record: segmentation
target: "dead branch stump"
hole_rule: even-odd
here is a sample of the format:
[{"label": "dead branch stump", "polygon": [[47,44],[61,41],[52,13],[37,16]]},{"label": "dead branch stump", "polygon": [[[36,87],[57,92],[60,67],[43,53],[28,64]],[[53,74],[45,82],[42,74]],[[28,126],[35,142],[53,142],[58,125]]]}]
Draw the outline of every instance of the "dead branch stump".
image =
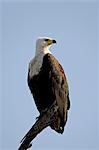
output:
[{"label": "dead branch stump", "polygon": [[58,108],[58,107],[56,103],[57,102],[54,102],[49,109],[45,112],[44,113],[43,115],[38,117],[37,121],[35,123],[25,136],[23,138],[21,141],[21,144],[18,150],[26,150],[32,146],[31,141],[44,129],[49,126],[50,126],[50,125],[54,120],[57,116],[58,112],[57,114],[58,110],[57,112]]}]

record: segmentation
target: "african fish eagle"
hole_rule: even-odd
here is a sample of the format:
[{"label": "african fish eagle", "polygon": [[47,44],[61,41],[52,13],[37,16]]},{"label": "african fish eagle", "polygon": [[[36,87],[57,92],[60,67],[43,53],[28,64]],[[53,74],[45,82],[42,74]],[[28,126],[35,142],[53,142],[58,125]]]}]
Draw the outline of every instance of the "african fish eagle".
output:
[{"label": "african fish eagle", "polygon": [[46,111],[53,103],[56,100],[58,107],[58,116],[50,126],[52,129],[59,133],[63,133],[65,124],[66,124],[67,119],[68,111],[70,107],[69,92],[67,80],[63,69],[59,62],[58,61],[52,54],[49,49],[50,48],[52,44],[56,43],[56,41],[51,38],[47,37],[41,37],[37,39],[36,44],[36,50],[35,57],[31,60],[29,64],[28,75],[28,85],[33,96],[35,103],[40,114],[40,115]]}]

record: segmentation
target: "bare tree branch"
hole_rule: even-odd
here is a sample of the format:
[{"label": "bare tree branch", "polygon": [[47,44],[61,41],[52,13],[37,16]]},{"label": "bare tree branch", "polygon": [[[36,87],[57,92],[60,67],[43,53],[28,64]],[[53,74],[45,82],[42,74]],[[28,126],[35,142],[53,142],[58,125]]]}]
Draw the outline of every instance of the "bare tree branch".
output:
[{"label": "bare tree branch", "polygon": [[44,112],[44,114],[40,116],[32,127],[28,132],[23,138],[21,141],[21,144],[18,150],[26,150],[32,146],[31,142],[42,130],[50,125],[54,120],[57,116],[58,112],[57,114],[58,110],[57,112],[58,108],[58,105],[57,107],[56,100],[48,110]]}]

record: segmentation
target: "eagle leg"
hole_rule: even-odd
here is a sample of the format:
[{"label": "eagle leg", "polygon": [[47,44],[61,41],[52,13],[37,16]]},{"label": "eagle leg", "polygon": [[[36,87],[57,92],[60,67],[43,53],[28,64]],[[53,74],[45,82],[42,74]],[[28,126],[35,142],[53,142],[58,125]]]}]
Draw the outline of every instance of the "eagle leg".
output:
[{"label": "eagle leg", "polygon": [[41,111],[39,116],[37,118],[36,116],[36,121],[39,117],[40,118],[47,112],[48,108],[45,109]]}]

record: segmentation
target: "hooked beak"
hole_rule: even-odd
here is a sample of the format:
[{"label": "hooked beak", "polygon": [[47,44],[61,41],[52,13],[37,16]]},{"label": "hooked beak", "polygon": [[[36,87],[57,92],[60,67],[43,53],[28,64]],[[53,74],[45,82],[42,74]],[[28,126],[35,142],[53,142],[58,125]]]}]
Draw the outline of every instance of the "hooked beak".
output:
[{"label": "hooked beak", "polygon": [[57,43],[56,40],[52,40],[52,43]]}]

